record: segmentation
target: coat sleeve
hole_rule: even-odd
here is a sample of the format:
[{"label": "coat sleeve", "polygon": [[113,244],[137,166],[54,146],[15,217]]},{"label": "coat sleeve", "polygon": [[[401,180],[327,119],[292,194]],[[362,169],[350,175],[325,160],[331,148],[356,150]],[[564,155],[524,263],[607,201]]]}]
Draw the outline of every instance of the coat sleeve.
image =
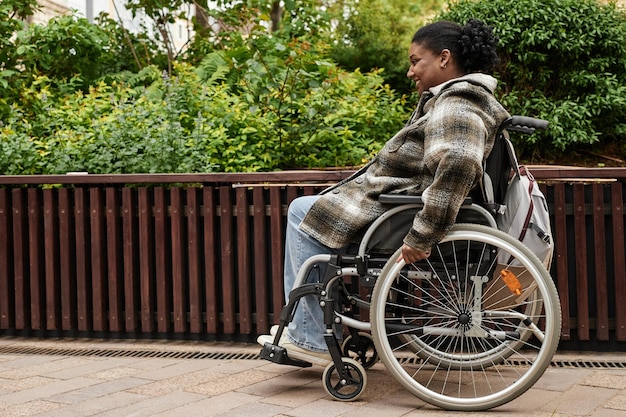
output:
[{"label": "coat sleeve", "polygon": [[411,229],[403,241],[408,245],[419,250],[427,250],[440,241],[454,224],[459,210],[465,198],[481,176],[486,144],[496,122],[489,114],[482,109],[488,107],[483,94],[473,94],[453,92],[442,94],[432,112],[430,120],[426,126],[424,148],[424,166],[432,173],[433,181],[423,192],[422,197],[424,207],[416,215]]}]

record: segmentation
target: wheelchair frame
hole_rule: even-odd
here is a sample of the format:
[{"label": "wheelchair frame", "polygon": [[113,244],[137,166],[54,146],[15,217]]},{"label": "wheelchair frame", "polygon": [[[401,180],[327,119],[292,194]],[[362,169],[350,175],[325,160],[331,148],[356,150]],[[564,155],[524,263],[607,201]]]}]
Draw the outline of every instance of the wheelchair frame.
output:
[{"label": "wheelchair frame", "polygon": [[[399,260],[401,241],[414,214],[421,206],[420,196],[384,195],[379,199],[392,207],[368,227],[359,244],[355,255],[317,255],[306,260],[297,275],[296,282],[280,315],[279,327],[273,341],[263,346],[260,357],[276,363],[305,367],[312,364],[289,357],[287,350],[279,346],[280,337],[303,296],[316,295],[323,310],[326,329],[324,336],[332,361],[326,367],[322,376],[325,390],[334,398],[343,401],[353,401],[363,394],[367,382],[366,369],[375,364],[379,357],[397,381],[414,395],[427,402],[445,409],[471,411],[492,408],[513,400],[530,388],[548,367],[558,344],[561,322],[558,295],[549,273],[533,253],[519,241],[498,230],[491,211],[467,198],[458,217],[484,224],[457,223],[443,241],[431,249],[431,258],[409,265]],[[525,131],[546,125],[541,120],[515,117],[506,122],[502,128]],[[325,263],[326,270],[321,282],[306,283],[309,270]],[[506,251],[521,266],[501,265],[496,261],[498,251]],[[351,289],[357,280],[357,289],[374,289],[364,297]],[[345,337],[335,329],[339,326],[346,326],[350,333]],[[369,321],[359,315],[365,309],[370,311]],[[389,246],[381,248],[382,240]]]}]

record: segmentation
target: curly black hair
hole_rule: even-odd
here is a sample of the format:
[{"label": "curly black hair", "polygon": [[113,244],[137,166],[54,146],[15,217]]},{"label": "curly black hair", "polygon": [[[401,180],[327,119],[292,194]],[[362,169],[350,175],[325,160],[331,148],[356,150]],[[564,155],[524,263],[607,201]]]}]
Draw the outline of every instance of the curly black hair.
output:
[{"label": "curly black hair", "polygon": [[494,34],[492,27],[477,19],[471,19],[463,26],[451,21],[438,21],[420,28],[414,35],[412,42],[423,46],[438,54],[445,49],[449,50],[455,58],[459,66],[465,73],[478,72],[491,73],[498,63],[497,48],[499,40]]}]

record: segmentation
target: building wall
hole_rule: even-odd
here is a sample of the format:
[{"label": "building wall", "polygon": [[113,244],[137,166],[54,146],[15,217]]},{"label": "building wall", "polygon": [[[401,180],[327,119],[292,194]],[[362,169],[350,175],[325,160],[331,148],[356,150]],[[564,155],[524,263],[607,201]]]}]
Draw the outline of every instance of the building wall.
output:
[{"label": "building wall", "polygon": [[61,0],[39,0],[38,2],[40,9],[36,11],[34,15],[28,18],[28,23],[41,24],[46,22],[53,17],[59,15],[70,13],[70,8],[66,5],[67,1]]},{"label": "building wall", "polygon": [[[113,19],[122,21],[125,28],[131,32],[138,32],[142,29],[141,24],[145,17],[140,16],[133,18],[131,14],[124,6],[126,0],[38,0],[40,10],[35,13],[35,15],[28,19],[28,23],[40,24],[44,23],[54,16],[76,12],[79,15],[85,17],[93,22],[96,17],[101,13],[107,14]],[[189,39],[193,37],[192,25],[190,20],[181,20],[169,25],[169,30],[175,50],[179,51],[184,48]],[[194,16],[194,10],[187,10],[187,16]]]},{"label": "building wall", "polygon": [[[102,12],[116,18],[116,14],[114,0],[38,0],[40,9],[29,22],[34,23],[43,23],[55,16],[62,14],[75,12],[79,15],[85,17],[91,21]],[[125,0],[115,0],[119,8],[123,15],[126,11],[124,7]]]}]

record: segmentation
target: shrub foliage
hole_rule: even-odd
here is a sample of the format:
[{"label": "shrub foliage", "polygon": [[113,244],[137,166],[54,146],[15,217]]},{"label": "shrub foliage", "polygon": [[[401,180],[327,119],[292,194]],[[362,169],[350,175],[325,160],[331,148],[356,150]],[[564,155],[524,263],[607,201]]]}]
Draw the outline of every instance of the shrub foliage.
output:
[{"label": "shrub foliage", "polygon": [[595,144],[600,141],[625,143],[626,135],[626,13],[614,3],[591,0],[499,0],[481,1],[461,0],[439,17],[463,22],[472,17],[482,19],[494,27],[500,39],[502,64],[498,72],[502,83],[500,92],[504,104],[513,113],[543,118],[551,122],[547,133],[524,138],[526,142],[517,144],[528,153],[542,154],[539,150],[566,151]]},{"label": "shrub foliage", "polygon": [[[173,51],[171,39],[159,39],[164,23],[175,18],[153,0],[132,0],[132,8],[154,18],[156,37],[130,33],[114,21],[101,16],[97,25],[75,16],[60,16],[43,25],[26,25],[23,19],[32,14],[37,2],[30,0],[3,0],[0,9],[0,174],[51,174],[78,171],[101,173],[253,171],[362,165],[400,127],[413,106],[415,97],[403,95],[403,36],[408,43],[414,26],[425,19],[421,8],[404,2],[375,0],[220,1],[196,20],[196,37],[185,51]],[[602,141],[624,143],[626,128],[626,16],[615,4],[588,0],[458,0],[435,18],[463,22],[474,16],[494,26],[501,40],[500,97],[511,112],[550,120],[550,131],[517,144],[526,157],[567,151]],[[385,30],[386,17],[398,15],[397,25],[388,28],[392,38],[375,35]],[[425,0],[422,4],[430,10],[438,8],[439,0]],[[411,24],[406,15],[418,10],[421,17]],[[188,0],[176,0],[175,5],[185,5]]]},{"label": "shrub foliage", "polygon": [[[114,68],[116,51],[124,48],[124,41],[110,25],[96,26],[76,17],[58,17],[43,26],[33,25],[17,32],[13,50],[21,69],[5,74],[6,85],[20,85],[6,94],[3,119],[0,128],[0,172],[7,174],[47,174],[80,171],[104,173],[243,171],[269,171],[279,169],[359,165],[376,152],[388,134],[406,115],[404,97],[397,97],[377,72],[344,71],[326,57],[319,37],[305,35],[302,26],[312,24],[303,10],[292,10],[292,24],[284,24],[288,29],[269,33],[261,20],[255,20],[256,10],[239,6],[235,13],[249,22],[245,32],[238,28],[230,28],[218,33],[211,50],[194,66],[180,59],[167,71],[168,65],[147,65],[133,73],[132,67]],[[129,65],[142,62],[126,59]]]}]

